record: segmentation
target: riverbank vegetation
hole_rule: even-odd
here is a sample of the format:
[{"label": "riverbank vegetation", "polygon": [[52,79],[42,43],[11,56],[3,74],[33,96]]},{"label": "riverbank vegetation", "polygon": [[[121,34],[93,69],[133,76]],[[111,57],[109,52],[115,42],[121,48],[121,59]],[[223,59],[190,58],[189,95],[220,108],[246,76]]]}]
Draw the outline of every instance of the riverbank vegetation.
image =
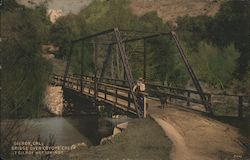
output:
[{"label": "riverbank vegetation", "polygon": [[4,4],[1,8],[1,34],[2,38],[1,47],[1,82],[2,86],[1,95],[1,118],[17,117],[32,117],[39,116],[43,105],[43,96],[48,80],[48,74],[51,68],[49,63],[41,57],[41,45],[47,43],[48,39],[48,32],[50,24],[47,14],[47,10],[45,5],[38,6],[34,9],[29,9],[16,3],[15,0],[9,0],[4,2]]},{"label": "riverbank vegetation", "polygon": [[[1,40],[0,44],[1,48],[0,57],[1,68],[0,72],[1,76],[1,105],[0,112],[1,128],[0,139],[1,137],[0,146],[0,152],[1,158],[3,157],[10,158],[10,149],[13,141],[17,140],[20,133],[25,133],[25,127],[31,127],[29,126],[21,127],[23,120],[17,118],[28,118],[40,116],[44,106],[43,102],[44,92],[48,83],[48,74],[51,70],[51,66],[46,60],[42,58],[40,50],[42,44],[47,43],[50,23],[47,16],[47,9],[45,5],[38,6],[34,9],[29,9],[16,3],[15,0],[4,1],[4,5],[1,5]],[[13,117],[14,121],[8,121],[3,125],[2,121]]]},{"label": "riverbank vegetation", "polygon": [[250,34],[250,22],[249,20],[250,16],[249,1],[225,1],[219,11],[214,17],[203,16],[189,17],[188,16],[177,19],[178,26],[177,31],[187,46],[195,70],[203,81],[216,85],[224,89],[230,88],[230,85],[236,87],[241,92],[249,92],[250,84],[250,73],[250,52],[249,43],[250,39],[248,35]]}]

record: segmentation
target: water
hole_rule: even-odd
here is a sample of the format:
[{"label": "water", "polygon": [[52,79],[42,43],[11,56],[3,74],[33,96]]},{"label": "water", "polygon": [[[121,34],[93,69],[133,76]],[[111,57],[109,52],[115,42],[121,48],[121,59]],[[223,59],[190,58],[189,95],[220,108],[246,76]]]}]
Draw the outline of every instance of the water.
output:
[{"label": "water", "polygon": [[47,144],[50,139],[52,136],[55,141],[55,145],[69,145],[76,144],[84,142],[87,145],[98,145],[103,137],[106,137],[112,135],[114,125],[108,120],[104,118],[99,118],[96,116],[73,116],[69,117],[50,117],[35,119],[26,119],[21,123],[21,128],[27,128],[23,134],[19,134],[19,140],[29,141],[33,141],[38,139],[42,142]]}]

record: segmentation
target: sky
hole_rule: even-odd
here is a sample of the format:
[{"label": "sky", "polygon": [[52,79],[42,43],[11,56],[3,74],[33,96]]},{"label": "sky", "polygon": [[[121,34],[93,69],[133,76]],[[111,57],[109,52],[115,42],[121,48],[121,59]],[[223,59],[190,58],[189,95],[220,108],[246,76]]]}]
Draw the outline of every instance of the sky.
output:
[{"label": "sky", "polygon": [[[78,13],[81,9],[87,6],[92,0],[49,0],[48,5],[48,9],[59,10],[60,8],[63,12],[63,14],[66,14],[70,12],[74,13]],[[16,0],[18,3],[24,5],[28,7],[34,7],[34,4],[38,4],[45,1],[46,0]]]}]

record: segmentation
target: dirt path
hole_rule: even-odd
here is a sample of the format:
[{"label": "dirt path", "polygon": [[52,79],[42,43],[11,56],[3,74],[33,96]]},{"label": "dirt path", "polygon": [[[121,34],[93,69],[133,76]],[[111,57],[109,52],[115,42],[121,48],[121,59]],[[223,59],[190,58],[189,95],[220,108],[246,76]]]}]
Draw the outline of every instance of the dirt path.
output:
[{"label": "dirt path", "polygon": [[187,147],[185,143],[185,141],[182,136],[172,125],[160,118],[154,117],[153,117],[156,122],[161,126],[166,134],[171,140],[173,143],[175,147],[171,153],[171,157],[172,159],[181,160],[189,159],[192,160],[194,159],[195,155],[191,153],[191,152]]},{"label": "dirt path", "polygon": [[171,153],[171,160],[212,160],[233,159],[236,157],[240,157],[243,153],[243,149],[238,142],[239,134],[235,128],[231,126],[198,114],[183,110],[171,107],[168,107],[163,110],[152,106],[149,110],[150,115],[162,128],[173,143],[174,147]]}]

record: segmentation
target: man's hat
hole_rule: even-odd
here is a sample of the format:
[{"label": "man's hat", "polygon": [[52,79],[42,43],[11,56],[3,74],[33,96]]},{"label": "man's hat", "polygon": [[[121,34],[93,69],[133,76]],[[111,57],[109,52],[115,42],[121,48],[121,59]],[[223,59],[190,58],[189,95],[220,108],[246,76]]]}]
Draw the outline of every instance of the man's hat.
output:
[{"label": "man's hat", "polygon": [[140,76],[139,81],[143,81],[145,80],[141,77]]}]

